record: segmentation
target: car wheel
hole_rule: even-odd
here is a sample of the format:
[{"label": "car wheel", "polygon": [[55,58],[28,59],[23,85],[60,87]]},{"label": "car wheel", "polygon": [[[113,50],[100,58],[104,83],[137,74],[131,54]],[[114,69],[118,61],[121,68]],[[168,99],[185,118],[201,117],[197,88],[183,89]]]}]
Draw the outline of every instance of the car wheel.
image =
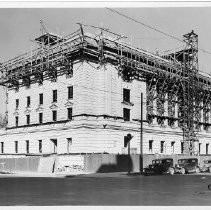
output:
[{"label": "car wheel", "polygon": [[160,175],[160,171],[157,167],[155,170],[155,174],[158,175]]},{"label": "car wheel", "polygon": [[174,168],[169,168],[169,171],[170,175],[174,175],[175,171],[174,172]]},{"label": "car wheel", "polygon": [[161,170],[157,170],[157,175],[162,175],[162,171]]},{"label": "car wheel", "polygon": [[196,168],[195,172],[198,173],[200,172],[199,167],[196,167]]},{"label": "car wheel", "polygon": [[204,165],[201,170],[202,172],[206,172],[207,169]]},{"label": "car wheel", "polygon": [[181,170],[181,174],[185,175],[183,174],[185,174],[185,169],[183,167]]}]

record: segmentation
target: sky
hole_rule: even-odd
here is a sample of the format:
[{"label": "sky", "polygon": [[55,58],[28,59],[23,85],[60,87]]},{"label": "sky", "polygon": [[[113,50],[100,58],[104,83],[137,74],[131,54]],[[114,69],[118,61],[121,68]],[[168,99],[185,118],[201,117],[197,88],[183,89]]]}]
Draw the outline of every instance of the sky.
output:
[{"label": "sky", "polygon": [[[40,35],[40,20],[43,20],[48,31],[62,35],[66,35],[71,33],[78,29],[77,22],[98,26],[102,26],[109,29],[114,32],[127,36],[125,40],[135,46],[151,52],[162,52],[168,50],[181,48],[183,44],[173,39],[134,22],[112,12],[105,8],[34,8],[16,8],[12,9],[0,8],[0,62],[2,62],[29,51],[37,46],[32,40],[33,40]],[[142,22],[181,39],[183,35],[193,30],[199,35],[199,47],[207,51],[211,51],[211,7],[181,8],[173,7],[175,8],[113,8],[120,12]],[[211,69],[209,62],[211,59],[211,54],[209,54],[199,51],[199,69],[204,72],[211,73]],[[5,94],[2,88],[0,88],[0,114],[5,112]]]}]

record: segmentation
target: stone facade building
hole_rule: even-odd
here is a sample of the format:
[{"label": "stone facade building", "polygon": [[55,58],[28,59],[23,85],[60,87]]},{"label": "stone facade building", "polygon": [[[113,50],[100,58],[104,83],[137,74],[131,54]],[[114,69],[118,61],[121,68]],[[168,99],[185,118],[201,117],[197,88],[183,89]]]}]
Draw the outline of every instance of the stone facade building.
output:
[{"label": "stone facade building", "polygon": [[[158,117],[154,117],[150,123],[147,114],[148,94],[146,79],[140,77],[129,80],[125,80],[120,73],[117,65],[111,62],[106,55],[102,59],[98,57],[98,61],[90,59],[86,59],[88,53],[81,56],[75,56],[72,60],[72,75],[69,76],[65,73],[57,73],[68,67],[57,63],[55,69],[57,72],[56,79],[52,80],[44,77],[43,82],[32,82],[28,85],[21,84],[18,88],[14,88],[14,81],[11,87],[8,86],[7,96],[8,125],[6,129],[0,130],[0,153],[5,154],[49,154],[56,153],[60,154],[73,153],[103,153],[126,154],[128,149],[125,143],[126,136],[130,133],[133,137],[130,142],[130,147],[131,153],[139,154],[141,146],[143,147],[143,154],[180,154],[184,153],[184,134],[176,119],[173,125],[169,125],[168,116],[169,103],[167,99],[163,103],[164,110],[162,123],[159,123]],[[204,129],[202,125],[199,134],[200,154],[210,154],[211,134],[209,129]],[[160,60],[168,64],[169,61],[165,59],[136,48],[130,47],[131,50],[150,58],[154,60]],[[140,127],[141,111],[141,92],[143,95],[143,145],[141,143],[141,131]],[[179,118],[178,104],[175,104],[175,119]],[[58,45],[62,46],[61,42],[54,45],[49,42],[49,50]],[[74,42],[73,37],[65,42],[71,43]],[[154,113],[156,113],[156,100],[154,100]],[[103,39],[103,46],[106,47],[106,39]],[[101,49],[95,48],[98,53],[102,53]],[[44,76],[49,74],[49,68],[47,72],[43,72]],[[204,77],[211,79],[209,75],[204,75]],[[20,84],[22,79],[18,78]],[[203,116],[201,120],[203,123]]]}]

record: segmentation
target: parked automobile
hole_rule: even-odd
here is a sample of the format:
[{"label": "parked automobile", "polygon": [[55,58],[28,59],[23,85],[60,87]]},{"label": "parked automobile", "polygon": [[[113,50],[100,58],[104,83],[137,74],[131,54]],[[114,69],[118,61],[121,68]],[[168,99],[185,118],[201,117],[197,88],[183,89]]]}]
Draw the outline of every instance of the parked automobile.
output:
[{"label": "parked automobile", "polygon": [[211,160],[204,160],[204,162],[202,166],[200,167],[200,171],[203,172],[211,172]]},{"label": "parked automobile", "polygon": [[163,159],[158,159],[152,160],[152,165],[151,163],[148,167],[144,168],[144,173],[145,175],[160,174],[168,173],[172,175],[174,174],[173,161],[173,159],[171,158],[161,158]]},{"label": "parked automobile", "polygon": [[178,164],[176,164],[174,169],[175,171],[173,172],[178,173],[184,174],[187,173],[199,173],[200,171],[200,169],[198,163],[198,159],[196,158],[186,158],[184,159],[180,159],[178,160]]}]

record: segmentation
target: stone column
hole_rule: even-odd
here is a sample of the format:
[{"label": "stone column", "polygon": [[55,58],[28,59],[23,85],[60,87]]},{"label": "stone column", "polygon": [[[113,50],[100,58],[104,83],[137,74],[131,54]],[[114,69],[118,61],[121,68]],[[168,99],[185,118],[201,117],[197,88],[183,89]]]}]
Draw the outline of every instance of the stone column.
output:
[{"label": "stone column", "polygon": [[[168,116],[168,94],[165,95],[164,109],[164,116]],[[168,119],[165,119],[164,121],[164,125],[167,126],[168,126]]]},{"label": "stone column", "polygon": [[[157,99],[154,99],[153,102],[153,114],[156,115],[157,115]],[[157,124],[157,119],[156,116],[153,120],[153,124]],[[154,97],[158,96],[157,95],[157,93],[155,89]]]},{"label": "stone column", "polygon": [[[211,125],[211,104],[209,102],[209,109],[210,109],[208,113],[208,119],[209,117],[208,123],[210,123]],[[211,132],[211,126],[209,126],[208,129],[209,132]]]},{"label": "stone column", "polygon": [[[178,118],[178,109],[179,107],[178,102],[178,98],[176,95],[175,99],[177,102],[175,104],[175,118]],[[174,125],[176,126],[174,127],[178,127],[178,120],[176,120]]]},{"label": "stone column", "polygon": [[[201,112],[200,122],[204,122],[202,121],[205,120],[203,116],[203,110],[205,109],[201,108],[200,112]],[[203,107],[203,101],[200,102],[200,107]]]}]

